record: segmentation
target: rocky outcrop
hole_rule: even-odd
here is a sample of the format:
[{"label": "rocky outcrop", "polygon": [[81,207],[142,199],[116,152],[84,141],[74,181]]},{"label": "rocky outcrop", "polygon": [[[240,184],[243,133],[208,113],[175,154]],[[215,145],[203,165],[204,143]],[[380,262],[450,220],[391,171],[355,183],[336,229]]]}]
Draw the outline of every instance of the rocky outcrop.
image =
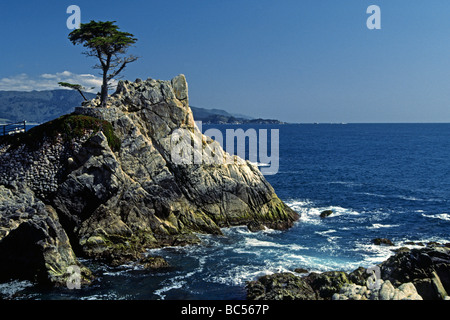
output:
[{"label": "rocky outcrop", "polygon": [[379,285],[377,288],[369,289],[368,287],[354,284],[347,284],[340,289],[339,293],[335,293],[332,297],[333,300],[423,300],[421,296],[418,293],[414,285],[410,282],[401,284],[398,288],[394,287],[389,280],[384,281],[379,279]]},{"label": "rocky outcrop", "polygon": [[311,273],[306,276],[298,276],[291,273],[281,273],[264,276],[254,281],[247,282],[247,298],[250,300],[328,300],[345,285],[350,283],[347,273],[337,271],[320,273]]},{"label": "rocky outcrop", "polygon": [[438,300],[446,298],[450,290],[450,248],[442,246],[436,246],[419,249],[410,249],[405,248],[401,250],[396,254],[380,265],[381,273],[382,278],[391,281],[393,285],[399,285],[406,282],[412,282],[417,289],[418,293],[426,300]]},{"label": "rocky outcrop", "polygon": [[247,298],[251,300],[334,300],[450,300],[448,293],[450,289],[450,248],[442,246],[436,246],[420,249],[412,249],[404,248],[384,262],[374,268],[366,269],[361,267],[348,274],[344,272],[336,272],[312,273],[302,276],[291,273],[283,273],[268,275],[247,283]]},{"label": "rocky outcrop", "polygon": [[65,286],[71,274],[67,271],[69,267],[78,267],[80,271],[80,282],[89,283],[92,278],[90,271],[79,263],[73,251],[68,237],[61,225],[54,209],[33,196],[33,194],[26,186],[20,185],[8,188],[0,185],[0,281],[10,280],[11,278],[36,280],[40,283],[61,286]]},{"label": "rocky outcrop", "polygon": [[325,210],[321,212],[320,217],[321,219],[322,217],[322,219],[327,217],[333,214],[333,211],[331,210]]},{"label": "rocky outcrop", "polygon": [[[53,214],[45,214],[46,210],[42,209],[43,220],[63,226],[59,230],[61,248],[71,246],[76,254],[85,257],[103,260],[115,265],[131,260],[136,261],[142,260],[145,249],[165,246],[199,243],[196,233],[221,234],[221,227],[244,225],[282,229],[289,228],[299,216],[282,202],[257,168],[249,162],[225,152],[218,143],[201,134],[195,123],[188,101],[188,86],[184,76],[180,75],[169,81],[152,80],[121,81],[105,108],[99,107],[99,101],[95,99],[76,109],[75,114],[65,119],[71,123],[96,123],[83,131],[77,126],[76,135],[69,134],[73,126],[62,124],[66,134],[53,130],[44,135],[45,139],[28,145],[0,143],[0,163],[11,158],[15,159],[15,171],[1,170],[0,183],[9,187],[19,179],[25,187],[19,191],[38,201],[43,200]],[[5,233],[13,234],[18,227],[4,222],[2,226]],[[21,237],[13,237],[8,243],[5,238],[0,243],[4,248],[13,246]],[[6,196],[13,203],[19,189],[8,189]],[[53,232],[48,232],[50,240],[57,238]],[[106,123],[112,127],[113,132],[108,132]],[[8,204],[5,210],[14,210]],[[157,265],[165,265],[158,259]],[[38,270],[49,270],[47,266]]]},{"label": "rocky outcrop", "polygon": [[299,277],[289,273],[281,273],[277,274],[264,276],[255,281],[249,282],[247,285],[247,298],[250,300],[316,300],[320,298],[318,295],[305,278]]},{"label": "rocky outcrop", "polygon": [[384,238],[376,238],[371,241],[376,245],[393,246],[395,245],[390,239]]}]

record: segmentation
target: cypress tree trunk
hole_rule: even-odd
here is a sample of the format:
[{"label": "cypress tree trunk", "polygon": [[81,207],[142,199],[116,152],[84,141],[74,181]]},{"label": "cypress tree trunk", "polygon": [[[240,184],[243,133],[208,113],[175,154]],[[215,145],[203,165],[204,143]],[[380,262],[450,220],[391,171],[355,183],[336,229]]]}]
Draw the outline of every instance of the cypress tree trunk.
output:
[{"label": "cypress tree trunk", "polygon": [[108,95],[108,86],[107,81],[106,83],[104,79],[101,89],[101,107],[106,107]]},{"label": "cypress tree trunk", "polygon": [[101,90],[101,107],[105,107],[107,106],[108,92],[108,73],[107,75],[110,65],[111,59],[111,55],[108,55],[106,59],[106,62],[102,69],[103,69],[103,80]]}]

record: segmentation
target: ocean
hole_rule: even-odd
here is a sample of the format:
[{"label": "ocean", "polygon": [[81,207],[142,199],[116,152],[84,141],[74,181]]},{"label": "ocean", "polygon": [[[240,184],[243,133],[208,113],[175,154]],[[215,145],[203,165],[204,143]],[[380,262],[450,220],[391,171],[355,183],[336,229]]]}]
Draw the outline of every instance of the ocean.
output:
[{"label": "ocean", "polygon": [[[407,242],[450,242],[450,124],[288,124],[284,125],[204,125],[202,129],[217,128],[224,132],[230,128],[279,130],[279,168],[276,174],[266,176],[280,198],[300,214],[301,218],[291,229],[284,231],[265,230],[253,233],[243,226],[223,229],[223,236],[201,235],[202,245],[149,250],[150,254],[163,256],[173,267],[157,273],[126,265],[114,268],[87,260],[81,260],[96,273],[97,277],[92,286],[78,290],[60,289],[39,289],[28,281],[14,281],[0,285],[0,297],[20,299],[185,300],[237,300],[246,298],[245,283],[263,275],[278,272],[291,272],[296,268],[304,268],[312,272],[339,270],[350,272],[361,266],[370,267],[387,259],[395,249],[403,246],[416,247]],[[388,238],[394,243],[393,247],[373,245],[373,238]],[[333,209],[333,214],[325,219],[320,219],[320,212]]]}]

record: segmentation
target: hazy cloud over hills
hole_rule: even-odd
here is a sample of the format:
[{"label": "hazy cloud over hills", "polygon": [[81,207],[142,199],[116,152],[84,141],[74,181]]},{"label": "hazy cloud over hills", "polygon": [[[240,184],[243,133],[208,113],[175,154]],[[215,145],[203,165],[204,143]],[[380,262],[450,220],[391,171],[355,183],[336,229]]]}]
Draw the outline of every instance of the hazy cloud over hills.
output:
[{"label": "hazy cloud over hills", "polygon": [[99,91],[103,80],[101,78],[91,74],[78,74],[67,71],[59,72],[53,74],[45,73],[35,77],[24,73],[8,77],[0,78],[0,90],[7,91],[22,91],[45,90],[52,90],[61,88],[58,84],[58,82],[67,82],[81,85],[85,87],[87,92],[95,93]]}]

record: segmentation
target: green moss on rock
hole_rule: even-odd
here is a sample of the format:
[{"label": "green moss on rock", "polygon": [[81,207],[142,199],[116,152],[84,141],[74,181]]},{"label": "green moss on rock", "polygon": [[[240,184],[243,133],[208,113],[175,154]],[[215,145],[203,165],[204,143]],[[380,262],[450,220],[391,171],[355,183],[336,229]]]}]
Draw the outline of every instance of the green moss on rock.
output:
[{"label": "green moss on rock", "polygon": [[0,143],[6,143],[11,144],[13,148],[23,145],[33,148],[38,148],[46,137],[55,140],[60,136],[65,142],[82,136],[89,132],[95,133],[102,131],[108,140],[108,144],[113,151],[119,151],[121,144],[120,139],[115,135],[113,127],[108,121],[85,115],[69,114],[53,120],[32,128],[26,132],[17,134],[13,136],[7,136],[1,137]]}]

